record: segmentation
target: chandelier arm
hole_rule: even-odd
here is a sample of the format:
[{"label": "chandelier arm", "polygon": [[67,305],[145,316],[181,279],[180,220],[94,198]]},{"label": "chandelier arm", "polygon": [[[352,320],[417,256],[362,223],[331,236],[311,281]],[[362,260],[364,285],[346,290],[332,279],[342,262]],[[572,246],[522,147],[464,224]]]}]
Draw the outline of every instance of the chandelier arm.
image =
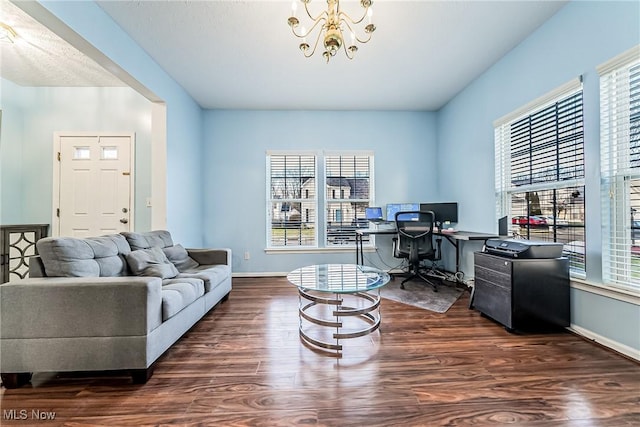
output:
[{"label": "chandelier arm", "polygon": [[322,31],[320,31],[319,30],[318,35],[314,44],[313,49],[308,55],[306,52],[307,51],[303,51],[304,56],[308,58],[314,55],[314,54],[316,50],[320,39],[322,35]]},{"label": "chandelier arm", "polygon": [[326,19],[322,17],[318,17],[318,18],[313,24],[307,31],[305,34],[298,34],[294,28],[292,26],[292,31],[295,36],[299,38],[304,38],[311,34],[320,22],[322,22],[326,21]]},{"label": "chandelier arm", "polygon": [[368,36],[366,39],[362,39],[357,35],[356,34],[356,39],[359,43],[364,44],[370,41],[372,36],[372,35],[370,32]]},{"label": "chandelier arm", "polygon": [[[364,44],[371,40],[372,34],[373,33],[368,33],[368,37],[366,38],[361,39],[359,35],[354,30],[349,22],[341,18],[341,22],[349,29],[349,31],[355,35],[355,40],[360,43]],[[343,40],[345,40],[344,36],[343,35]]]},{"label": "chandelier arm", "polygon": [[313,17],[310,12],[308,7],[308,3],[310,2],[303,2],[307,16],[313,21],[319,21],[323,16],[326,18],[328,18],[328,12],[326,11],[322,11],[317,17]]},{"label": "chandelier arm", "polygon": [[363,15],[357,20],[355,20],[349,16],[349,15],[344,12],[340,11],[338,14],[339,18],[345,22],[348,20],[350,22],[355,25],[362,23],[367,16],[367,13],[369,9],[369,7],[368,6],[365,10]]}]

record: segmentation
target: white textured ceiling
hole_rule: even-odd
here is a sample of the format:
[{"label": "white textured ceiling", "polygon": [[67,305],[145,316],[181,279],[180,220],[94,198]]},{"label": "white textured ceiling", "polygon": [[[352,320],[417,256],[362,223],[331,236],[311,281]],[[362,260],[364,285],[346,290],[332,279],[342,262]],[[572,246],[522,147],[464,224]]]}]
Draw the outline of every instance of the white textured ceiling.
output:
[{"label": "white textured ceiling", "polygon": [[[166,1],[96,1],[117,23],[204,108],[221,109],[437,110],[561,8],[568,1],[425,1],[375,0],[373,22],[378,26],[370,42],[360,47],[356,59],[349,61],[340,54],[327,65],[319,53],[311,58],[304,58],[298,48],[299,40],[292,35],[286,21],[291,12],[291,1],[244,1],[238,0]],[[64,50],[58,51],[52,45],[49,57],[57,57],[61,64],[48,58],[47,69],[75,68],[81,61]],[[359,10],[359,2],[342,0],[341,5],[346,12]],[[326,6],[325,1],[312,0],[310,6],[315,12]],[[29,66],[39,67],[38,53],[34,52]],[[2,76],[5,71],[3,50]]]},{"label": "white textured ceiling", "polygon": [[124,86],[124,83],[28,15],[19,8],[7,0],[0,0],[0,21],[12,27],[18,35],[14,43],[0,42],[0,76],[21,86],[68,86],[105,87]]}]

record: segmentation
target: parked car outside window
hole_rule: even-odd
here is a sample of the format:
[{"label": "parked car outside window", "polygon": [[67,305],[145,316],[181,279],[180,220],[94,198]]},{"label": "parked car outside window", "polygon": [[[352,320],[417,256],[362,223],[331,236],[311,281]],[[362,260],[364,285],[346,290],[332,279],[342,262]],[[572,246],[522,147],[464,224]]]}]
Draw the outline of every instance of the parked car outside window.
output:
[{"label": "parked car outside window", "polygon": [[548,224],[545,218],[541,216],[516,216],[512,218],[512,224],[516,224],[522,226],[527,226],[525,225],[534,226],[544,226],[548,225]]}]

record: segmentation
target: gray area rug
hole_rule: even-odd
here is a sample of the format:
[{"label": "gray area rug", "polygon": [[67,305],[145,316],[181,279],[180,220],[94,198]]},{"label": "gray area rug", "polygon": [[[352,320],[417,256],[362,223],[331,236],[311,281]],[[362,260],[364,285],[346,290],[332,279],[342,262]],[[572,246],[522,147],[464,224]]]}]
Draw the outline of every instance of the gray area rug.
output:
[{"label": "gray area rug", "polygon": [[410,305],[439,313],[445,313],[457,300],[463,294],[463,289],[456,288],[455,284],[446,283],[438,284],[438,291],[434,292],[433,288],[428,284],[421,280],[412,280],[405,283],[405,289],[400,289],[400,284],[404,278],[398,277],[380,289],[380,293],[382,297],[398,302]]}]

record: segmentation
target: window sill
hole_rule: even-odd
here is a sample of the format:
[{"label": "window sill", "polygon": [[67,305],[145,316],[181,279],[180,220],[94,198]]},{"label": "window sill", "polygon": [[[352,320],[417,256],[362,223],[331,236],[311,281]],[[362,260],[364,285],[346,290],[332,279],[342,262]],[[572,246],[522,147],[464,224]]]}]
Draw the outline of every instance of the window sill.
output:
[{"label": "window sill", "polygon": [[622,301],[640,306],[640,294],[628,290],[622,289],[607,285],[590,283],[585,280],[575,278],[571,278],[571,287],[577,289],[610,298]]},{"label": "window sill", "polygon": [[[356,245],[345,245],[343,246],[316,248],[306,247],[295,247],[273,248],[267,248],[264,250],[266,254],[289,254],[312,253],[355,253],[356,249]],[[363,246],[363,252],[375,252],[377,249],[373,246]]]}]

